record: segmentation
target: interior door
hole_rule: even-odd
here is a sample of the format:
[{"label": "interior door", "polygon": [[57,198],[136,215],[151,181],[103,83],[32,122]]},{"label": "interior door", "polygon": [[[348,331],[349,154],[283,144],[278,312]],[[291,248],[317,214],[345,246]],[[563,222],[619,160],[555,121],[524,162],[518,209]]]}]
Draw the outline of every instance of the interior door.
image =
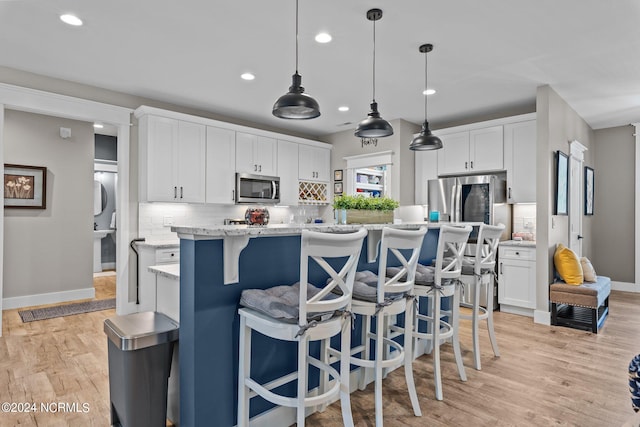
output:
[{"label": "interior door", "polygon": [[576,156],[571,155],[569,162],[569,246],[580,258],[582,255],[582,197],[583,193],[582,166],[582,160]]}]

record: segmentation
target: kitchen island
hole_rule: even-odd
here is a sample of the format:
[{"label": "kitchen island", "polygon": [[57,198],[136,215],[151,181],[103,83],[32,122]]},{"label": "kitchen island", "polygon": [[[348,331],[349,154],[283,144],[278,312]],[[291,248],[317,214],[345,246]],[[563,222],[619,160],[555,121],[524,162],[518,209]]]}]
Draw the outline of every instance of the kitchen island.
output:
[{"label": "kitchen island", "polygon": [[[296,283],[299,278],[300,236],[303,229],[328,232],[352,232],[364,226],[368,231],[357,269],[377,272],[377,244],[384,226],[408,229],[415,229],[427,223],[406,224],[342,225],[315,224],[295,225],[191,227],[181,226],[171,227],[180,236],[180,377],[181,425],[190,427],[203,425],[232,426],[236,424],[239,319],[237,314],[241,290],[256,288],[263,289],[279,285]],[[263,383],[292,371],[296,364],[296,343],[281,342],[253,333],[252,376]],[[251,400],[251,417],[261,414],[259,425],[282,425],[282,411],[266,412],[274,406],[258,397]],[[425,238],[419,262],[428,264],[435,256],[440,224],[428,224],[429,230]],[[309,279],[311,283],[321,286],[327,278],[318,271],[311,271]],[[317,385],[317,373],[310,378],[310,389]],[[356,325],[354,341],[358,338],[360,328]],[[319,351],[319,347],[311,346],[312,351]],[[290,387],[293,395],[296,387]]]}]

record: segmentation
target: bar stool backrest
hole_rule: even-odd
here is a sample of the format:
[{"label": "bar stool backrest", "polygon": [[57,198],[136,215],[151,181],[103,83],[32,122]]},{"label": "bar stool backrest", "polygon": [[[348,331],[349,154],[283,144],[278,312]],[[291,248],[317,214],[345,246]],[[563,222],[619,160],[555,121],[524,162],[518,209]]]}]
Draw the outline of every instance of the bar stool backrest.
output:
[{"label": "bar stool backrest", "polygon": [[[385,293],[400,293],[412,290],[414,285],[416,269],[421,250],[424,237],[428,230],[425,226],[417,230],[408,230],[396,229],[385,227],[382,232],[381,249],[380,248],[377,292],[377,302],[380,303],[384,302]],[[402,265],[399,272],[387,280],[386,273],[389,251],[393,254]],[[400,250],[410,250],[408,260]]]},{"label": "bar stool backrest", "polygon": [[[440,228],[440,232],[438,241],[434,277],[434,283],[438,286],[442,286],[442,279],[454,279],[460,277],[462,270],[462,261],[466,245],[472,229],[471,225],[462,227],[443,225]],[[444,261],[444,255],[447,250],[449,253],[447,259],[451,261]]]},{"label": "bar stool backrest", "polygon": [[499,224],[495,226],[484,224],[480,226],[477,242],[474,264],[474,273],[479,276],[483,271],[492,270],[494,269],[496,260],[497,250],[501,235],[505,228],[505,224]]},{"label": "bar stool backrest", "polygon": [[[350,307],[354,280],[360,254],[367,231],[363,228],[353,233],[327,233],[303,230],[301,236],[300,281],[299,321],[305,323],[308,313],[320,313],[346,309]],[[307,293],[308,276],[310,263],[310,258],[319,265],[331,278],[328,284],[318,293],[308,298]],[[347,258],[337,272],[328,262],[331,258]],[[334,288],[339,288],[341,295],[336,298],[325,300],[321,300],[332,293]]]}]

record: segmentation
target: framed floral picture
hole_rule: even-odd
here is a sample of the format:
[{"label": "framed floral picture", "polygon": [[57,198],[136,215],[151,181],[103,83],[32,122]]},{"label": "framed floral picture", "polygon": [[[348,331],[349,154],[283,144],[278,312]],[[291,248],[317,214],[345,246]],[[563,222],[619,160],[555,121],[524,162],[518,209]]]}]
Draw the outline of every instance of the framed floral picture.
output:
[{"label": "framed floral picture", "polygon": [[334,181],[342,181],[343,179],[343,170],[334,170]]},{"label": "framed floral picture", "polygon": [[47,168],[45,167],[5,164],[4,167],[4,208],[19,208],[42,209],[46,209],[46,182]]},{"label": "framed floral picture", "polygon": [[584,184],[585,192],[585,208],[584,215],[594,215],[594,169],[593,169],[585,165],[585,180]]}]

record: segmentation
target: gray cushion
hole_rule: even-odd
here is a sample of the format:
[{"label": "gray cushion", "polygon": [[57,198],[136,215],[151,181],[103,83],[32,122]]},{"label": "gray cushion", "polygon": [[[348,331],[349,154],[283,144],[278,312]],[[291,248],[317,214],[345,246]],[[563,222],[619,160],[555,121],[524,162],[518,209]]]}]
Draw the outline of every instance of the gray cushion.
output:
[{"label": "gray cushion", "polygon": [[[377,302],[377,288],[378,276],[370,271],[366,270],[364,271],[360,271],[356,273],[353,289],[353,299],[371,302]],[[385,299],[395,299],[403,297],[405,293],[401,292],[399,293],[385,293]],[[336,287],[332,291],[338,294],[341,294],[340,289]]]},{"label": "gray cushion", "polygon": [[[248,289],[241,292],[240,305],[252,309],[276,319],[289,323],[297,323],[299,316],[299,299],[300,285],[299,282],[293,285],[286,285],[278,286],[266,289]],[[321,321],[329,319],[333,316],[334,312],[325,312],[321,313],[308,313],[308,320],[316,320]],[[310,298],[320,292],[320,289],[311,284],[307,284],[307,297]],[[337,296],[329,294],[322,299],[324,300],[335,299]]]},{"label": "gray cushion", "polygon": [[[435,272],[435,268],[431,266],[425,266],[418,263],[416,270],[415,280],[415,284],[420,285],[433,285],[434,281]],[[401,267],[388,267],[386,271],[387,276],[393,277],[401,271]],[[407,280],[404,277],[400,280]]]}]

